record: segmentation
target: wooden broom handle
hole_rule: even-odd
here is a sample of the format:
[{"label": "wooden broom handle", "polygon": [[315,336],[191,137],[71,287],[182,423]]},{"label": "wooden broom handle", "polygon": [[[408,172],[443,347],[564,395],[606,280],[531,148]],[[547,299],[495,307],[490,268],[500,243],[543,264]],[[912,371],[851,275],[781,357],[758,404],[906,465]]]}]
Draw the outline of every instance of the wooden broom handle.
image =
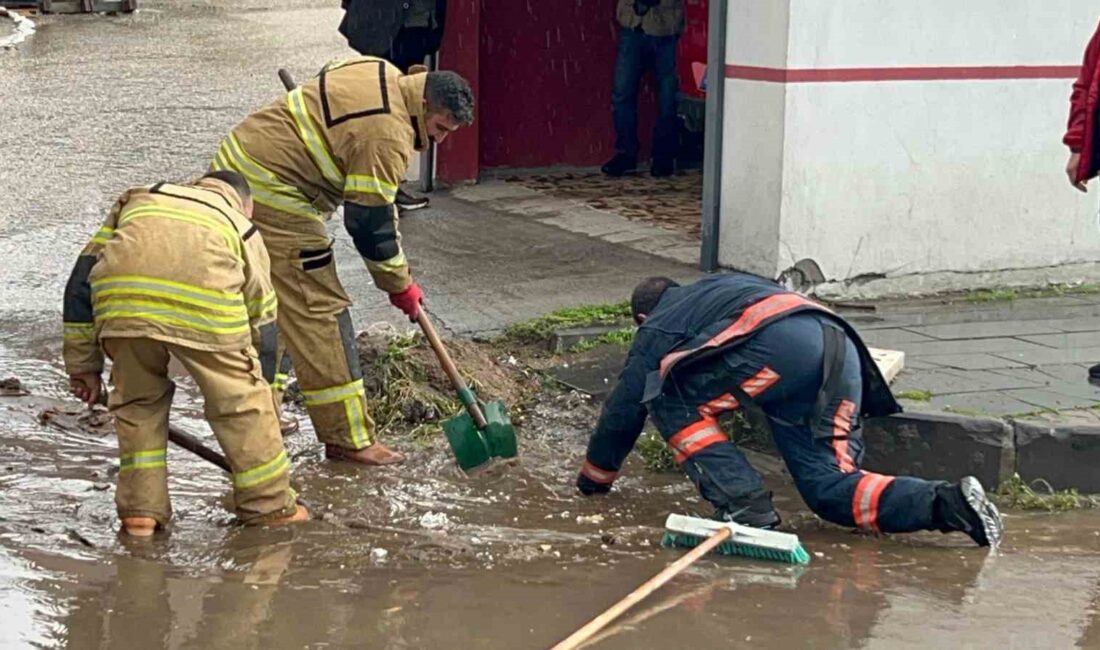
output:
[{"label": "wooden broom handle", "polygon": [[484,429],[487,425],[486,419],[479,405],[458,370],[435,330],[424,309],[420,308],[418,312],[417,321],[429,342],[446,374],[447,374],[459,396],[479,429]]},{"label": "wooden broom handle", "polygon": [[587,641],[604,627],[633,606],[651,594],[693,563],[730,537],[732,533],[731,528],[725,527],[720,531],[712,536],[643,584],[617,603],[552,648],[552,650],[574,650]]}]

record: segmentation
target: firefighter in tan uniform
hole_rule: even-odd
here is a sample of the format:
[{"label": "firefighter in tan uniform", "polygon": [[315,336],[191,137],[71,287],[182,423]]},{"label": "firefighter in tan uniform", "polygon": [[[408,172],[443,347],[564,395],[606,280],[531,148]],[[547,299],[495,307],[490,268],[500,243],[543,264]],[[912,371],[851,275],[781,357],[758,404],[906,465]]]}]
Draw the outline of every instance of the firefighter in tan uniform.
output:
[{"label": "firefighter in tan uniform", "polygon": [[129,190],[118,199],[104,224],[81,253],[67,284],[64,303],[64,359],[73,393],[93,405],[102,388],[103,350],[112,360],[112,390],[107,404],[115,419],[121,459],[115,500],[124,529],[132,535],[148,536],[171,519],[166,462],[169,413],[175,386],[168,376],[169,357],[174,357],[188,370],[204,396],[205,414],[233,470],[236,512],[244,523],[284,523],[309,519],[289,484],[290,462],[283,447],[275,407],[267,380],[274,374],[276,297],[269,275],[269,261],[260,235],[248,219],[252,206],[246,181],[234,172],[214,172],[190,185],[161,184]]},{"label": "firefighter in tan uniform", "polygon": [[[363,57],[329,64],[315,78],[247,117],[222,142],[211,167],[239,172],[249,181],[256,205],[254,216],[271,256],[272,276],[280,302],[279,317],[280,341],[294,366],[317,437],[325,443],[327,456],[375,466],[400,462],[405,458],[376,440],[373,422],[368,412],[347,295],[338,278],[325,222],[342,203],[344,223],[378,288],[388,293],[391,302],[415,321],[423,297],[420,287],[412,280],[398,229],[394,200],[412,155],[473,120],[473,98],[468,84],[452,71],[405,74],[381,58]],[[274,382],[279,402],[284,377]]]}]

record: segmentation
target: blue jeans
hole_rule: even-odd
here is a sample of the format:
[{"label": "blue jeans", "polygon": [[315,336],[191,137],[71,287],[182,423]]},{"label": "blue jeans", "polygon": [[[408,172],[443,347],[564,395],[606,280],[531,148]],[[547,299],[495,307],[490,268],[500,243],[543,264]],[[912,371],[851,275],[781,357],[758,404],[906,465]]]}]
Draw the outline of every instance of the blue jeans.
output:
[{"label": "blue jeans", "polygon": [[676,53],[678,36],[656,37],[632,30],[621,29],[614,77],[613,96],[613,119],[616,132],[616,152],[635,158],[638,154],[639,144],[637,132],[637,102],[640,80],[647,67],[652,65],[658,89],[659,112],[654,134],[653,159],[670,160],[675,156],[678,142],[677,97],[679,82],[676,66]]},{"label": "blue jeans", "polygon": [[762,410],[773,438],[803,499],[817,515],[833,523],[884,532],[904,532],[933,529],[933,504],[936,487],[943,483],[916,478],[887,476],[859,470],[864,448],[859,417],[863,383],[856,344],[847,339],[840,379],[820,405],[817,400],[823,380],[823,337],[824,317],[813,314],[798,314],[768,325],[748,341],[725,354],[689,367],[682,377],[672,377],[661,395],[649,405],[651,418],[702,495],[717,508],[736,509],[737,504],[763,488],[761,478],[734,443],[717,431],[717,413],[738,408],[729,386],[738,385]]}]

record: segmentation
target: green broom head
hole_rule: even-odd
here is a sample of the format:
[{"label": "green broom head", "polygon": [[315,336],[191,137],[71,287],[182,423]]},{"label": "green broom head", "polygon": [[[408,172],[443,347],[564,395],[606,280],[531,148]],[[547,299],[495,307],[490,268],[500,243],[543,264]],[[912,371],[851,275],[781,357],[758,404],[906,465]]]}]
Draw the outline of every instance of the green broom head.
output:
[{"label": "green broom head", "polygon": [[729,522],[724,522],[670,513],[666,522],[666,531],[662,540],[662,546],[689,548],[697,546],[725,528],[731,529],[731,536],[716,548],[716,552],[725,555],[735,555],[757,559],[776,561],[791,564],[804,565],[809,563],[810,557],[795,534],[749,527]]}]

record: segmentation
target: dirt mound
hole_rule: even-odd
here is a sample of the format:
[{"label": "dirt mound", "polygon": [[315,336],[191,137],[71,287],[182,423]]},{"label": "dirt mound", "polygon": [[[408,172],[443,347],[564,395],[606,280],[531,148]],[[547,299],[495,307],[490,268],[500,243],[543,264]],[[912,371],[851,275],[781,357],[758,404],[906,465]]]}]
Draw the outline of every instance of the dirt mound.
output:
[{"label": "dirt mound", "polygon": [[[387,333],[363,332],[357,338],[360,362],[371,415],[380,431],[390,434],[408,433],[417,436],[438,433],[441,421],[459,412],[462,407],[448,378],[425,339],[419,335],[398,335]],[[464,377],[481,400],[501,399],[506,403],[513,421],[521,420],[524,407],[541,390],[541,382],[514,358],[492,345],[467,341],[447,341],[448,349]],[[288,390],[288,400],[300,403],[300,391]]]}]

